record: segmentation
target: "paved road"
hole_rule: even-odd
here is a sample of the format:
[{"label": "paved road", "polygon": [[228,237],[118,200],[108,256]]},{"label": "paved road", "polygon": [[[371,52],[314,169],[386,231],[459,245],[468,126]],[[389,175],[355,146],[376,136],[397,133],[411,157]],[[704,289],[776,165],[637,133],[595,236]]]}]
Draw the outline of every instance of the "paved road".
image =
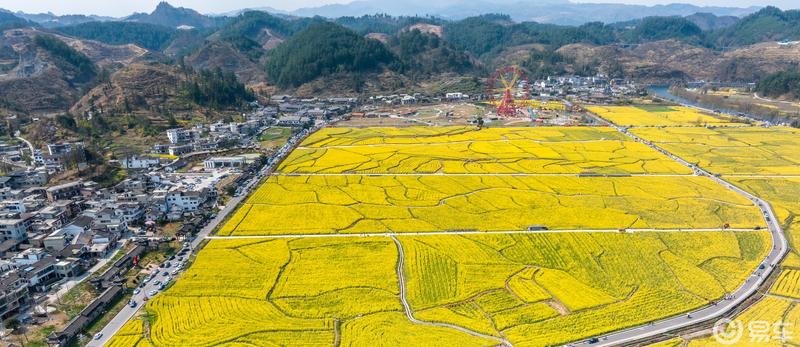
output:
[{"label": "paved road", "polygon": [[522,177],[528,176],[537,177],[546,177],[550,176],[555,177],[582,177],[591,178],[606,177],[610,178],[619,177],[678,177],[695,176],[692,174],[654,174],[642,173],[620,174],[576,173],[293,173],[278,172],[271,174],[274,176],[297,176],[301,177],[312,176],[367,176],[380,177],[385,176],[389,177],[406,176],[499,176]]},{"label": "paved road", "polygon": [[722,231],[745,232],[753,231],[754,229],[747,229],[731,228],[727,229],[717,228],[701,228],[695,229],[687,228],[685,229],[573,229],[551,230],[516,230],[494,231],[479,231],[475,230],[463,231],[439,231],[405,232],[343,233],[313,234],[286,234],[264,235],[218,236],[206,236],[206,239],[276,239],[309,238],[333,238],[342,237],[346,238],[359,237],[381,237],[414,236],[453,235],[475,235],[498,234],[526,234],[549,233],[634,233],[685,232],[717,232]]},{"label": "paved road", "polygon": [[[100,347],[110,340],[113,335],[134,316],[139,309],[152,295],[152,291],[159,292],[159,287],[162,283],[169,282],[177,269],[185,263],[185,258],[181,261],[176,260],[170,261],[170,267],[158,268],[158,271],[153,272],[158,274],[150,279],[143,288],[139,288],[138,294],[133,295],[131,299],[138,304],[134,307],[127,305],[101,330],[102,337],[99,339],[93,339],[85,346],[90,347]],[[168,275],[163,275],[165,271]]]},{"label": "paved road", "polygon": [[[227,205],[199,231],[189,245],[191,252],[197,252],[200,245],[221,222],[225,220],[226,216],[235,210],[242,201],[247,197],[247,193],[265,177],[269,175],[274,166],[291,151],[293,147],[313,131],[308,131],[297,135],[290,139],[260,171],[255,177],[250,180],[242,187],[241,194],[230,199]],[[102,335],[100,339],[90,341],[86,347],[101,347],[131,319],[143,305],[145,297],[149,297],[149,293],[154,290],[158,291],[157,281],[163,282],[167,278],[162,273],[166,271],[170,278],[177,268],[185,262],[185,258],[182,262],[172,261],[169,267],[159,269],[159,275],[147,282],[146,286],[137,294],[133,296],[132,300],[137,302],[136,307],[125,306],[101,331]]]},{"label": "paved road", "polygon": [[761,211],[765,218],[773,243],[773,247],[754,273],[737,289],[729,294],[727,298],[709,306],[699,309],[684,315],[669,318],[646,325],[616,332],[598,337],[597,341],[593,343],[587,340],[571,344],[573,346],[616,346],[676,330],[681,328],[698,324],[719,318],[741,303],[753,294],[775,268],[783,257],[788,251],[788,242],[771,206],[765,201],[711,174],[660,148],[629,133],[623,129],[617,128],[633,138],[646,144],[675,160],[695,170],[698,175],[707,176],[727,188],[751,200]]}]

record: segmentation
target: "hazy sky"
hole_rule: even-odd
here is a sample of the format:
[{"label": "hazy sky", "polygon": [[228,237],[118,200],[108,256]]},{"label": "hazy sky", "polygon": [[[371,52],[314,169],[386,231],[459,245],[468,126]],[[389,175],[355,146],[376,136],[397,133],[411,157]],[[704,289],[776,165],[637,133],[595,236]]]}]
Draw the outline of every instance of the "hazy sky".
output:
[{"label": "hazy sky", "polygon": [[[51,12],[58,14],[93,14],[115,16],[123,16],[136,12],[150,12],[161,0],[0,0],[0,7],[14,11],[20,10],[28,13]],[[172,5],[192,8],[203,13],[220,13],[243,8],[266,6],[286,10],[332,3],[346,3],[350,0],[294,0],[290,1],[282,0],[169,0]],[[652,5],[679,2],[691,3],[697,5],[731,6],[772,5],[786,9],[800,7],[800,0],[656,0],[576,0],[580,2],[602,2],[631,3]],[[429,0],[434,3],[442,0]]]}]

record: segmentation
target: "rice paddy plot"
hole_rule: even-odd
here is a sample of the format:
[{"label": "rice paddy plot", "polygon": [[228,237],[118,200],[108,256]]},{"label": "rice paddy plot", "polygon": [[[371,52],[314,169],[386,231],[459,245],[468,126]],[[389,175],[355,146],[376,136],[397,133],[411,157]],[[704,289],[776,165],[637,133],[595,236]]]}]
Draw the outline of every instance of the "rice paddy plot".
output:
[{"label": "rice paddy plot", "polygon": [[698,128],[672,127],[668,128],[638,128],[630,130],[633,134],[652,142],[672,153],[713,173],[727,175],[800,175],[800,130],[784,127]]},{"label": "rice paddy plot", "polygon": [[745,124],[732,117],[720,115],[712,115],[690,107],[678,106],[661,106],[646,105],[642,106],[587,106],[586,109],[611,122],[618,125],[623,126],[645,127],[650,126],[744,126]]},{"label": "rice paddy plot", "polygon": [[553,230],[648,228],[666,229],[719,228],[727,225],[733,228],[753,228],[765,224],[758,211],[749,200],[721,187],[708,178],[694,176],[678,177],[629,177],[435,176],[272,176],[247,201],[243,208],[248,210],[247,215],[234,217],[220,230],[231,235],[320,234],[333,233],[427,232],[468,230],[481,231],[527,230],[530,226],[542,226]]}]

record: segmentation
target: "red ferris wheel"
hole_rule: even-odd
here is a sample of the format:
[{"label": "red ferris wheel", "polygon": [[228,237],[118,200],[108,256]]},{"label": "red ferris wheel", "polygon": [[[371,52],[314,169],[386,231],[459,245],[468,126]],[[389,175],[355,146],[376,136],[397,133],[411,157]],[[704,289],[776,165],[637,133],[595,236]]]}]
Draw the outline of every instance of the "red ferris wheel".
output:
[{"label": "red ferris wheel", "polygon": [[523,105],[518,104],[515,100],[527,100],[530,98],[529,85],[528,81],[523,71],[519,67],[510,66],[501,68],[495,71],[488,83],[488,90],[489,100],[491,104],[495,105],[497,115],[505,117],[515,117]]}]

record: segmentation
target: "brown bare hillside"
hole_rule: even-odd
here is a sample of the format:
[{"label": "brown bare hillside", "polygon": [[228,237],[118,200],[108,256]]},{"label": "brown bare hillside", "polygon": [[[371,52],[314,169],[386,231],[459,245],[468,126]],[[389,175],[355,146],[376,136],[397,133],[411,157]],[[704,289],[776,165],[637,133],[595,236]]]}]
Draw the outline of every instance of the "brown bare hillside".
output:
[{"label": "brown bare hillside", "polygon": [[81,98],[71,109],[72,113],[78,115],[84,115],[90,113],[149,113],[156,114],[167,110],[175,111],[187,108],[186,104],[178,101],[178,87],[183,79],[182,75],[173,67],[160,64],[132,64],[114,73],[108,82],[98,85]]},{"label": "brown bare hillside", "polygon": [[4,69],[0,69],[0,107],[22,113],[47,114],[61,112],[69,108],[80,98],[82,90],[86,87],[86,83],[76,81],[70,72],[62,70],[54,57],[44,50],[37,47],[33,39],[39,35],[50,35],[65,42],[71,47],[87,56],[97,67],[98,71],[104,69],[111,71],[132,63],[149,59],[150,55],[147,50],[133,45],[116,46],[103,44],[95,41],[80,40],[32,28],[5,30],[0,37],[0,46],[3,53]]},{"label": "brown bare hillside", "polygon": [[796,46],[783,47],[774,42],[758,44],[724,52],[713,51],[709,49],[691,45],[675,40],[666,40],[642,44],[629,48],[613,46],[595,46],[584,44],[574,44],[561,47],[558,52],[575,60],[576,64],[586,64],[595,61],[599,63],[598,69],[602,72],[608,72],[617,64],[622,67],[626,76],[648,82],[660,82],[679,79],[698,80],[731,80],[752,81],[765,74],[782,70],[800,63],[800,47]]},{"label": "brown bare hillside", "polygon": [[206,44],[193,54],[186,58],[186,63],[196,70],[213,69],[219,68],[225,71],[230,71],[234,73],[239,81],[247,85],[252,85],[267,82],[267,77],[262,66],[252,61],[241,53],[233,48],[227,43],[217,41],[213,41]]}]

